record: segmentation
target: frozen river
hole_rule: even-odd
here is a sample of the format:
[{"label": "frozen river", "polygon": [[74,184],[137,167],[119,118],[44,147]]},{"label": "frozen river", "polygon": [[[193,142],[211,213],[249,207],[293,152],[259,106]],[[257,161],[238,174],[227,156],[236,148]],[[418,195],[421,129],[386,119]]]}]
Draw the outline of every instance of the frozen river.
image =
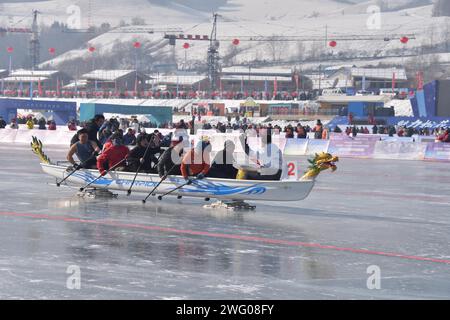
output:
[{"label": "frozen river", "polygon": [[[76,196],[76,190],[53,186],[54,179],[42,173],[38,160],[26,146],[1,144],[0,149],[0,195],[0,298],[49,299],[385,299],[450,299],[450,163],[341,159],[336,173],[325,172],[321,175],[309,198],[301,202],[285,203],[256,203],[257,211],[237,213],[204,209],[202,200],[168,197],[160,203],[154,199],[145,205],[140,202],[145,195],[134,194],[130,197],[120,194],[118,199],[83,199]],[[52,160],[64,159],[65,150],[60,147],[46,150]]]}]

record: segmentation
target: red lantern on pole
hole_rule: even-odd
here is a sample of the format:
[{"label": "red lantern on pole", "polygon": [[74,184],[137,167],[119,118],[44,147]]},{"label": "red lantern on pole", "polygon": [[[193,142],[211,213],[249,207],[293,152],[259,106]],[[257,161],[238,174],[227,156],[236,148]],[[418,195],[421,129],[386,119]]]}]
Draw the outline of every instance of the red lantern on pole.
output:
[{"label": "red lantern on pole", "polygon": [[89,52],[93,53],[96,49],[94,48],[96,47],[92,47],[92,46],[88,48]]},{"label": "red lantern on pole", "polygon": [[184,49],[186,49],[190,48],[190,44],[188,43],[184,43],[183,46]]},{"label": "red lantern on pole", "polygon": [[400,40],[403,44],[407,44],[409,40],[409,38],[405,36],[400,39]]},{"label": "red lantern on pole", "polygon": [[8,53],[12,53],[14,50],[14,48],[12,47],[8,47],[7,50]]},{"label": "red lantern on pole", "polygon": [[334,41],[331,41],[329,42],[329,46],[334,48],[335,47],[337,46],[337,42],[333,40]]},{"label": "red lantern on pole", "polygon": [[48,49],[48,50],[51,55],[54,55],[56,51],[56,49],[52,47]]},{"label": "red lantern on pole", "polygon": [[236,38],[234,40],[233,38],[232,44],[236,46],[240,44],[240,40]]},{"label": "red lantern on pole", "polygon": [[139,42],[134,42],[133,46],[135,46],[133,47],[137,49],[141,47],[141,43]]}]

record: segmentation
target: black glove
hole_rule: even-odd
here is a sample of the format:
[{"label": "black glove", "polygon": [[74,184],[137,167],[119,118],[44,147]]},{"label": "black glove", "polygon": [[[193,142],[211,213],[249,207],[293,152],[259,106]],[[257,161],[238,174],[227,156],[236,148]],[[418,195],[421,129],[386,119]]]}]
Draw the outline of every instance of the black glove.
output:
[{"label": "black glove", "polygon": [[83,166],[80,164],[74,164],[73,167],[74,170],[78,170],[83,169]]},{"label": "black glove", "polygon": [[195,177],[200,180],[201,180],[205,178],[205,174],[204,173],[200,173]]}]

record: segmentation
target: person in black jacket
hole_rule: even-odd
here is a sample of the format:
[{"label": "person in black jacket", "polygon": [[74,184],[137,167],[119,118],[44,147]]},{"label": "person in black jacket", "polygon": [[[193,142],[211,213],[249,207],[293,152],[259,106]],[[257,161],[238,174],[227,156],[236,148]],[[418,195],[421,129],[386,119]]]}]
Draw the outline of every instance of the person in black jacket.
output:
[{"label": "person in black jacket", "polygon": [[354,125],[352,128],[352,137],[355,138],[357,136],[358,132],[358,130],[356,126]]},{"label": "person in black jacket", "polygon": [[181,168],[180,170],[181,165],[183,150],[183,137],[181,136],[179,137],[174,137],[172,140],[172,144],[162,155],[159,161],[157,166],[158,170],[158,173],[161,178],[166,176],[170,174],[171,175],[181,175]]},{"label": "person in black jacket", "polygon": [[0,116],[0,129],[4,129],[7,125],[6,121],[4,120],[2,116]]},{"label": "person in black jacket", "polygon": [[224,149],[218,152],[212,162],[211,167],[206,177],[229,179],[236,179],[238,171],[233,165],[236,162],[233,155],[235,150],[235,145],[232,141],[228,140],[224,143]]},{"label": "person in black jacket", "polygon": [[[103,124],[105,120],[104,116],[100,114],[98,114],[86,124],[85,128],[87,129],[88,133],[88,140],[93,141],[101,148],[102,148],[102,144],[99,142],[98,137],[99,130],[100,128]],[[78,135],[75,134],[72,139],[70,144],[72,145],[80,140],[78,140]]]},{"label": "person in black jacket", "polygon": [[378,126],[375,124],[372,129],[372,133],[374,134],[378,134]]},{"label": "person in black jacket", "polygon": [[46,126],[46,120],[42,117],[41,117],[38,122],[38,126],[40,127],[37,127],[41,130],[45,130],[47,129]]}]

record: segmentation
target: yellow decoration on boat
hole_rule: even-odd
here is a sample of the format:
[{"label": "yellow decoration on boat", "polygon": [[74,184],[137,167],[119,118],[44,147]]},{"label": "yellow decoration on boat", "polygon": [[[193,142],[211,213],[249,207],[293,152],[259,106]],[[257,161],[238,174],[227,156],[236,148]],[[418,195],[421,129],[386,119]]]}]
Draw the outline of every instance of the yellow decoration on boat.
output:
[{"label": "yellow decoration on boat", "polygon": [[43,148],[43,144],[42,143],[37,137],[33,136],[32,135],[32,139],[31,146],[32,150],[40,159],[42,163],[51,164],[51,162],[49,158],[45,154],[42,149]]},{"label": "yellow decoration on boat", "polygon": [[339,162],[339,158],[328,153],[323,152],[319,154],[316,154],[314,159],[307,160],[310,164],[309,169],[305,174],[300,180],[314,180],[322,171],[330,169],[334,172],[338,169],[334,162]]}]

